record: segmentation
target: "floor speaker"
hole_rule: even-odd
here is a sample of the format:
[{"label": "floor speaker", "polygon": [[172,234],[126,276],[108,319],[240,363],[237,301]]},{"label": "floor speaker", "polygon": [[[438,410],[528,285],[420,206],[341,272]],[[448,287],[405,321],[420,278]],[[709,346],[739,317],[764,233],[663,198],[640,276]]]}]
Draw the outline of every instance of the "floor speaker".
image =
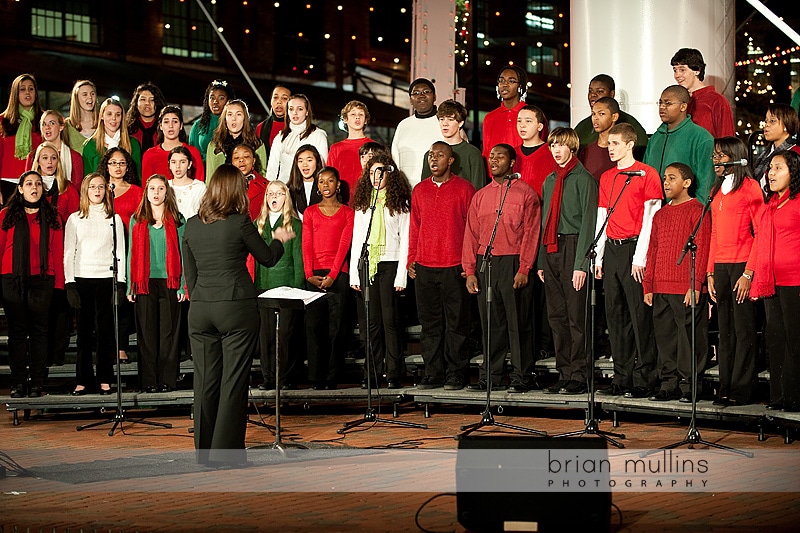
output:
[{"label": "floor speaker", "polygon": [[[518,490],[521,476],[537,476],[548,474],[518,463],[528,455],[508,451],[519,450],[592,450],[592,457],[608,457],[605,440],[589,437],[557,438],[518,436],[466,436],[459,441],[459,455],[456,468],[457,510],[459,523],[470,531],[486,532],[509,531],[565,532],[570,531],[608,531],[610,527],[611,491],[595,492],[576,489],[572,492],[540,490],[536,491]],[[483,482],[496,488],[486,492],[474,491],[476,476]],[[466,453],[465,450],[485,450],[490,453]],[[504,486],[515,488],[504,493]]]}]

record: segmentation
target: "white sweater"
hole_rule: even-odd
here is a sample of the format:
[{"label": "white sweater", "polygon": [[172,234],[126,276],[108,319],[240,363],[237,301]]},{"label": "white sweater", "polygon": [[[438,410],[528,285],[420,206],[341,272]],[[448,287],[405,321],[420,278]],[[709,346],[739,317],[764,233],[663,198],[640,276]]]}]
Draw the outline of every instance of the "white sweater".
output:
[{"label": "white sweater", "polygon": [[444,140],[439,126],[438,118],[434,116],[422,119],[412,116],[401,121],[396,128],[391,148],[392,157],[400,169],[406,176],[412,188],[422,180],[423,161],[426,153],[434,142]]},{"label": "white sweater", "polygon": [[281,133],[276,136],[271,146],[265,177],[270,181],[278,179],[284,183],[288,183],[296,152],[299,147],[308,144],[313,145],[319,152],[324,165],[328,155],[327,133],[318,127],[306,138],[300,139],[301,134],[306,130],[305,122],[299,125],[290,124],[290,131],[284,140]]},{"label": "white sweater", "polygon": [[[407,277],[408,241],[409,235],[410,213],[397,213],[393,216],[390,216],[388,207],[384,207],[384,222],[386,233],[386,239],[385,252],[379,257],[379,262],[386,261],[386,262],[397,261],[398,265],[393,287],[406,288]],[[350,285],[361,285],[357,266],[366,235],[371,213],[370,208],[365,212],[359,210],[355,211],[353,235],[351,249]]]},{"label": "white sweater", "polygon": [[[65,227],[64,261],[65,283],[75,282],[75,278],[112,278],[112,262],[113,246],[112,219],[106,218],[105,205],[90,205],[88,218],[81,218],[80,212],[71,213]],[[119,215],[115,215],[117,240],[117,261],[118,271],[117,282],[126,282],[125,243],[125,230]]]}]

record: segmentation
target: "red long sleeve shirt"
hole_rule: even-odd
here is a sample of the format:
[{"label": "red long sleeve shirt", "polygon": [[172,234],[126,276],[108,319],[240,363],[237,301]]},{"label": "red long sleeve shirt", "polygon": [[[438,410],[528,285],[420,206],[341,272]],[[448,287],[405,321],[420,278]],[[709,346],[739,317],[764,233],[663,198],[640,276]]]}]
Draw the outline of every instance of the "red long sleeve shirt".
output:
[{"label": "red long sleeve shirt", "polygon": [[330,270],[327,276],[336,279],[340,272],[348,272],[348,256],[351,245],[354,222],[354,210],[344,205],[332,216],[328,216],[322,213],[318,203],[307,208],[303,215],[302,247],[304,271],[307,279],[312,276],[314,270]]},{"label": "red long sleeve shirt", "polygon": [[[47,274],[55,277],[55,288],[63,289],[65,281],[64,272],[64,242],[63,227],[55,228],[51,227],[49,233],[48,259],[47,266]],[[7,230],[2,230],[2,224],[8,211],[4,208],[0,213],[0,251],[2,255],[0,261],[0,274],[11,274],[13,270],[13,253],[14,227]],[[27,215],[29,227],[30,257],[29,262],[31,276],[38,276],[41,268],[39,253],[40,231],[40,225],[35,221],[37,213]]]},{"label": "red long sleeve shirt", "polygon": [[408,265],[415,262],[423,266],[433,268],[446,268],[460,265],[466,220],[471,201],[476,191],[470,182],[454,174],[449,180],[438,186],[431,177],[422,181],[412,191],[410,220]]},{"label": "red long sleeve shirt", "polygon": [[[643,293],[650,293],[684,295],[688,292],[691,266],[691,257],[688,252],[681,265],[677,265],[677,261],[689,236],[692,232],[703,211],[703,205],[695,199],[677,205],[667,204],[655,214],[647,256],[647,265],[643,282]],[[696,258],[695,289],[705,291],[705,272],[701,265],[707,264],[711,229],[711,220],[706,216],[696,236],[697,254]]]},{"label": "red long sleeve shirt", "polygon": [[[341,180],[347,183],[350,197],[354,195],[357,183],[361,176],[362,170],[359,153],[359,148],[367,142],[371,142],[373,139],[366,137],[361,139],[345,139],[331,145],[326,162],[327,166],[333,166],[339,171]],[[349,198],[344,198],[344,202],[349,204]]]},{"label": "red long sleeve shirt", "polygon": [[[528,184],[521,180],[513,180],[504,204],[492,250],[492,255],[497,256],[519,255],[520,259],[519,273],[528,275],[534,264],[539,243],[541,220],[541,204],[538,196]],[[493,179],[490,183],[476,193],[472,200],[468,214],[462,251],[462,265],[467,276],[474,275],[476,271],[476,256],[484,253],[491,237],[501,199],[509,182],[499,183]]]},{"label": "red long sleeve shirt", "polygon": [[[488,163],[489,154],[492,148],[498,144],[505,143],[513,147],[519,145],[521,140],[517,131],[516,126],[518,115],[520,110],[527,105],[524,101],[520,101],[517,105],[510,109],[506,108],[503,103],[497,108],[488,113],[484,119],[482,130],[483,142],[483,147],[482,154]],[[542,121],[543,129],[540,135],[540,139],[546,139],[548,134],[548,123],[546,118]]]},{"label": "red long sleeve shirt", "polygon": [[[159,143],[146,151],[142,156],[142,178],[145,183],[148,178],[154,174],[159,174],[163,175],[169,179],[173,179],[172,173],[169,167],[169,151],[163,149]],[[195,180],[204,181],[205,177],[205,171],[202,157],[198,149],[195,147],[186,143],[182,143],[189,151],[192,155],[192,164],[195,169]]]},{"label": "red long sleeve shirt", "polygon": [[536,191],[540,198],[542,197],[542,189],[544,181],[549,174],[555,171],[557,165],[548,146],[545,142],[537,148],[531,155],[525,155],[522,144],[516,146],[516,159],[514,168],[514,172],[518,172],[522,175],[522,179]]},{"label": "red long sleeve shirt", "polygon": [[757,181],[746,177],[740,188],[727,194],[718,191],[712,201],[710,209],[712,224],[707,272],[714,272],[714,263],[739,263],[746,262],[746,269],[751,270],[755,269],[756,249],[753,245],[754,240],[753,236],[765,205],[763,194]]},{"label": "red long sleeve shirt", "polygon": [[730,104],[724,96],[717,92],[712,85],[693,91],[687,110],[694,123],[704,128],[711,133],[714,138],[736,135],[733,114]]}]

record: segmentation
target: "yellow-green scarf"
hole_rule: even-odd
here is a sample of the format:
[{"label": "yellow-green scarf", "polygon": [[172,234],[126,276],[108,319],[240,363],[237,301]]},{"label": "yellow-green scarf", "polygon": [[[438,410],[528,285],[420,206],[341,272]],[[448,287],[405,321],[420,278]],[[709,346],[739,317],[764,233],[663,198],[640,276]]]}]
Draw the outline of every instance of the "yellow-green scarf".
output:
[{"label": "yellow-green scarf", "polygon": [[32,122],[35,117],[35,112],[33,108],[26,110],[20,106],[18,111],[21,119],[15,137],[15,157],[20,160],[26,160],[31,151],[32,147],[32,140],[31,136],[32,128]]},{"label": "yellow-green scarf", "polygon": [[386,243],[386,231],[384,217],[384,209],[386,198],[386,190],[382,189],[377,191],[373,188],[371,198],[375,202],[375,196],[377,193],[377,199],[375,211],[372,221],[369,243],[369,282],[372,283],[376,274],[380,257],[385,253]]}]

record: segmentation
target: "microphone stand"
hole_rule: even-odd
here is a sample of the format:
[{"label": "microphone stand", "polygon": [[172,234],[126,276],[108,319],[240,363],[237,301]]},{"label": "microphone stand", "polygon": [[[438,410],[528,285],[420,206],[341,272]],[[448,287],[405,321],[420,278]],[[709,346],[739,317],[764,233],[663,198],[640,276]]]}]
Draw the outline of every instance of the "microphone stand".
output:
[{"label": "microphone stand", "polygon": [[115,185],[110,182],[108,193],[111,199],[112,258],[112,264],[110,268],[112,272],[113,318],[114,326],[116,370],[116,411],[113,417],[109,419],[79,426],[75,429],[79,431],[111,423],[112,426],[107,435],[113,436],[118,426],[124,432],[122,424],[126,422],[143,424],[168,429],[172,429],[172,424],[147,421],[143,419],[132,420],[128,418],[122,404],[121,377],[121,364],[119,356],[120,341],[119,332],[119,293],[117,289],[118,269],[117,252],[118,248],[115,203]]},{"label": "microphone stand", "polygon": [[378,187],[373,187],[376,191],[370,207],[371,212],[364,241],[362,245],[361,253],[357,268],[358,268],[365,308],[365,325],[366,329],[365,342],[365,356],[367,391],[367,406],[363,418],[344,423],[342,428],[337,430],[337,434],[344,434],[349,430],[367,423],[383,423],[412,428],[427,429],[427,425],[378,417],[372,406],[372,375],[374,371],[372,357],[372,347],[370,331],[370,299],[372,282],[369,278],[369,239],[377,203],[377,190],[387,170],[384,166],[380,171]]},{"label": "microphone stand", "polygon": [[[703,440],[697,427],[696,422],[697,394],[697,368],[696,345],[696,327],[695,323],[696,309],[696,296],[694,288],[696,272],[696,255],[697,249],[696,238],[706,214],[710,209],[711,202],[716,195],[715,193],[704,206],[701,216],[687,240],[676,264],[681,265],[687,253],[691,251],[690,277],[691,335],[691,371],[692,375],[691,384],[691,415],[688,432],[683,440],[662,447],[661,450],[672,449],[688,444],[689,449],[693,449],[695,445],[702,445],[742,455],[752,459],[754,453]],[[646,456],[657,452],[657,450],[652,450],[641,455]]]},{"label": "microphone stand", "polygon": [[479,422],[460,427],[461,432],[455,438],[459,440],[477,430],[487,426],[504,428],[540,436],[546,436],[547,432],[495,421],[494,417],[491,411],[491,401],[492,381],[490,359],[491,342],[492,286],[492,250],[504,205],[506,199],[514,180],[506,178],[506,184],[502,195],[492,233],[483,255],[480,269],[481,273],[486,272],[486,300],[485,335],[486,343],[484,347],[484,367],[486,383],[486,403]]},{"label": "microphone stand", "polygon": [[597,244],[604,233],[609,220],[624,192],[630,183],[633,176],[629,174],[626,179],[620,192],[608,211],[601,227],[588,249],[584,257],[584,262],[589,261],[590,266],[589,275],[590,307],[586,311],[591,313],[589,321],[590,325],[590,332],[589,336],[590,348],[587,353],[588,393],[587,399],[588,405],[587,417],[585,429],[552,436],[556,438],[589,435],[595,435],[618,448],[626,448],[623,444],[614,439],[626,439],[624,434],[610,432],[599,429],[599,421],[595,416],[595,400],[596,394],[594,374],[596,293],[595,273],[596,263],[596,250]]}]

